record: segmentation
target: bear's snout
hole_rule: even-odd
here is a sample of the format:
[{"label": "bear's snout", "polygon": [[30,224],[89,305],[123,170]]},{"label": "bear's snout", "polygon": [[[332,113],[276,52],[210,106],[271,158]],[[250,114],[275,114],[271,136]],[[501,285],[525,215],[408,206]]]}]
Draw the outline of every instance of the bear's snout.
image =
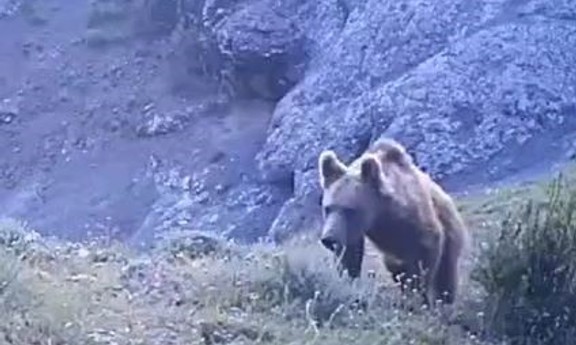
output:
[{"label": "bear's snout", "polygon": [[339,247],[341,247],[341,243],[334,237],[329,234],[327,235],[322,237],[320,241],[323,246],[329,250],[333,252],[336,252]]}]

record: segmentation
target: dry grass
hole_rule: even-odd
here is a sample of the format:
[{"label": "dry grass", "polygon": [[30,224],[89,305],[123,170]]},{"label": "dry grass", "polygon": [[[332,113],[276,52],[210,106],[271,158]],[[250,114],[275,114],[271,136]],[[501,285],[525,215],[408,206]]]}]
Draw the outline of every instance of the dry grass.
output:
[{"label": "dry grass", "polygon": [[171,238],[167,237],[156,250],[145,255],[136,255],[119,244],[107,247],[97,244],[72,244],[41,238],[19,223],[8,221],[0,222],[0,342],[8,344],[342,344],[496,344],[494,339],[488,339],[486,312],[487,301],[494,300],[494,293],[468,275],[479,266],[486,246],[494,241],[506,212],[528,197],[541,198],[542,189],[525,188],[459,201],[473,232],[474,245],[466,255],[461,299],[454,306],[428,310],[415,309],[412,301],[399,295],[374,252],[370,252],[365,266],[376,271],[376,278],[363,277],[353,284],[337,276],[332,258],[315,240],[305,239],[277,248],[266,245],[240,246],[192,233],[183,233]]},{"label": "dry grass", "polygon": [[[314,243],[277,248],[260,245],[250,247],[232,246],[200,256],[159,249],[153,255],[137,257],[120,247],[104,248],[94,245],[75,245],[52,242],[48,244],[36,239],[24,246],[8,245],[0,247],[0,279],[3,287],[0,291],[0,336],[10,344],[202,344],[229,343],[306,344],[374,343],[405,344],[407,339],[413,339],[414,344],[471,344],[475,342],[457,325],[450,326],[442,320],[450,318],[421,311],[410,313],[402,308],[411,301],[402,301],[394,288],[367,278],[353,284],[340,279],[336,274],[331,257]],[[6,232],[24,232],[17,223],[10,223],[1,229]]]}]

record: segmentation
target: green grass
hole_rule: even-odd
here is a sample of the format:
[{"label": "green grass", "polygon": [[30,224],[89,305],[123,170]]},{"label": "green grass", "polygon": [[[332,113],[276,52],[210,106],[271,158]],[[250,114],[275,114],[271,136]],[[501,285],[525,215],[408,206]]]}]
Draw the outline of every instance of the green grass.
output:
[{"label": "green grass", "polygon": [[[512,344],[558,344],[572,333],[567,323],[554,339],[541,336],[550,333],[550,323],[539,322],[533,315],[546,315],[545,306],[558,306],[570,302],[576,257],[572,223],[567,221],[573,193],[566,183],[562,196],[546,194],[545,185],[517,188],[458,200],[471,228],[474,243],[466,255],[460,300],[453,306],[429,310],[420,309],[409,299],[400,295],[384,270],[374,278],[364,277],[353,284],[337,276],[332,258],[315,240],[304,239],[276,248],[265,245],[239,246],[197,233],[180,233],[162,240],[157,248],[149,254],[139,256],[118,244],[107,246],[95,243],[78,245],[40,237],[20,223],[7,220],[0,222],[0,339],[7,344],[385,344],[501,344],[495,339],[505,339]],[[550,215],[548,223],[527,214],[526,200],[532,200]],[[564,269],[563,281],[550,282],[544,264],[552,264]],[[523,224],[522,236],[511,230],[517,223]],[[551,262],[545,254],[551,247],[557,255]],[[533,290],[519,282],[528,278]],[[533,330],[529,338],[518,335],[528,330]],[[544,241],[555,233],[557,241]]]}]

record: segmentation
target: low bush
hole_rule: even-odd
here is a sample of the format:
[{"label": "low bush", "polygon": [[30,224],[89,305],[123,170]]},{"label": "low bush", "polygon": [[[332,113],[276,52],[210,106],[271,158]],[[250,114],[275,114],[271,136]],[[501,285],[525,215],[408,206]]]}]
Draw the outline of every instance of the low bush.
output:
[{"label": "low bush", "polygon": [[493,334],[503,336],[513,344],[567,344],[572,342],[576,333],[576,189],[572,181],[561,175],[548,185],[545,200],[529,199],[502,222],[501,231],[497,240],[489,245],[480,257],[481,263],[474,272],[474,276],[487,291],[487,310],[485,314],[487,327]]}]

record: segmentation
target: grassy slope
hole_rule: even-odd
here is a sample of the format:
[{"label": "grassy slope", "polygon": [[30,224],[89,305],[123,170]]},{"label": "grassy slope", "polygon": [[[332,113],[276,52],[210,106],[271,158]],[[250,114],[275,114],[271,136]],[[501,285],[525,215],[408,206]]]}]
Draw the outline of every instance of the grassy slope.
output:
[{"label": "grassy slope", "polygon": [[262,245],[245,247],[223,244],[217,245],[212,254],[196,257],[189,256],[208,246],[176,241],[163,240],[163,247],[146,257],[138,257],[118,245],[108,246],[99,244],[73,245],[37,238],[19,223],[4,221],[0,225],[0,343],[17,344],[175,344],[257,343],[280,344],[488,344],[463,330],[482,331],[482,322],[478,315],[482,302],[482,290],[468,277],[477,260],[480,250],[497,231],[499,221],[506,216],[506,212],[529,197],[539,198],[542,194],[539,188],[532,186],[511,189],[460,199],[459,203],[471,228],[474,242],[466,258],[461,301],[453,308],[446,308],[439,312],[410,312],[405,308],[410,302],[399,297],[373,252],[366,265],[378,272],[376,279],[365,278],[354,286],[340,280],[327,253],[310,240],[275,249]]}]

